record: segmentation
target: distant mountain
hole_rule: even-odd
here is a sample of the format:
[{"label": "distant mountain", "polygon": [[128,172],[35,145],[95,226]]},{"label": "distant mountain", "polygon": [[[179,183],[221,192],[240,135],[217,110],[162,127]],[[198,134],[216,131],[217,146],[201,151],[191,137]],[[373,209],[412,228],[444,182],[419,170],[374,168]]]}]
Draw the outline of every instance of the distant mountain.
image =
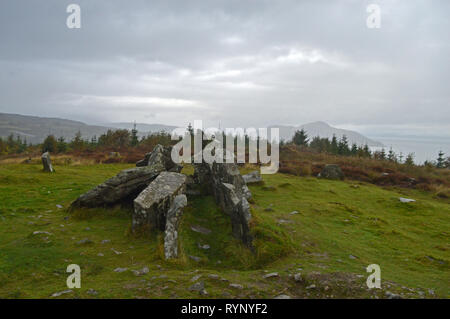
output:
[{"label": "distant mountain", "polygon": [[[15,136],[19,135],[21,138],[26,138],[27,142],[35,144],[40,143],[49,135],[52,134],[57,138],[62,136],[69,142],[79,130],[82,134],[82,138],[90,140],[94,136],[98,137],[110,129],[114,130],[120,128],[131,129],[134,123],[122,123],[106,124],[105,126],[95,125],[89,125],[82,122],[56,118],[50,118],[12,114],[0,113],[0,137],[8,137],[11,133]],[[163,130],[171,130],[172,126],[161,125],[157,124],[137,124],[138,134],[140,136],[146,135],[150,132],[155,132]]]},{"label": "distant mountain", "polygon": [[384,145],[377,141],[368,138],[357,132],[349,130],[341,129],[333,127],[328,124],[324,122],[319,121],[297,126],[291,126],[275,125],[270,127],[278,127],[280,130],[280,139],[284,139],[286,141],[292,140],[292,138],[297,130],[301,130],[303,128],[309,136],[310,140],[314,137],[318,136],[322,138],[327,138],[331,139],[334,133],[339,140],[345,134],[350,144],[356,143],[358,146],[367,144],[368,146],[375,147],[381,147]]}]

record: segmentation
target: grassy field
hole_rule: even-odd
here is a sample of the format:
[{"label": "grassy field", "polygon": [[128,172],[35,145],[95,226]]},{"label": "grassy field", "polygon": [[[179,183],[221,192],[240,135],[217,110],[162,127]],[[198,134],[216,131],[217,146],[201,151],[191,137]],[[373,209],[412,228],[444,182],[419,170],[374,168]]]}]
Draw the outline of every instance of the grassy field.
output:
[{"label": "grassy field", "polygon": [[[427,192],[408,189],[383,188],[361,182],[320,180],[315,178],[280,174],[264,176],[264,185],[249,186],[253,194],[252,209],[256,251],[253,255],[232,238],[230,221],[220,211],[211,197],[191,197],[180,226],[181,258],[168,262],[163,259],[162,234],[155,233],[144,237],[130,236],[131,208],[121,207],[76,211],[69,214],[66,209],[77,196],[132,164],[56,165],[54,174],[43,173],[39,164],[1,164],[0,169],[0,298],[49,298],[54,293],[66,290],[66,266],[77,263],[81,268],[81,288],[60,296],[66,298],[269,298],[282,294],[300,298],[385,298],[388,291],[410,298],[448,298],[450,277],[449,258],[450,200],[440,199]],[[365,282],[368,275],[365,268],[370,264],[380,264],[382,289],[367,289]],[[207,296],[189,289],[194,283],[204,281]],[[191,225],[201,225],[213,231],[208,235],[192,232]],[[139,276],[131,271],[149,267],[149,273]],[[398,197],[416,198],[415,203],[400,203]],[[113,271],[118,267],[129,269],[121,273]],[[268,278],[263,276],[274,272],[279,275]],[[206,244],[211,248],[206,250],[199,247]],[[200,257],[197,262],[188,256]],[[294,274],[301,274],[295,281]]]}]

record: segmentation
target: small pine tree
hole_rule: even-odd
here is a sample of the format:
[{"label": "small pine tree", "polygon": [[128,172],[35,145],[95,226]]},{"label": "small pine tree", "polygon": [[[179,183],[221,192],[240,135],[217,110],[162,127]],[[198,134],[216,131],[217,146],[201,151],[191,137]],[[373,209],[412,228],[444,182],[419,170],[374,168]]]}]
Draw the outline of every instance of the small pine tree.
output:
[{"label": "small pine tree", "polygon": [[396,162],[397,161],[397,157],[395,153],[392,148],[393,147],[391,147],[388,153],[388,157],[387,155],[388,160],[392,162]]},{"label": "small pine tree", "polygon": [[49,152],[51,153],[56,152],[57,148],[57,141],[53,135],[49,135],[44,141],[42,147],[42,152]]},{"label": "small pine tree", "polygon": [[138,132],[136,128],[136,123],[134,123],[133,129],[131,131],[131,146],[135,147],[136,146],[140,143],[139,142],[137,134]]},{"label": "small pine tree", "polygon": [[294,144],[298,145],[299,146],[308,146],[308,136],[305,130],[303,129],[302,129],[299,131],[297,130],[294,135],[293,140]]},{"label": "small pine tree", "polygon": [[444,155],[445,155],[442,150],[441,150],[438,155],[437,161],[436,163],[436,167],[439,168],[444,168],[445,166],[445,160]]},{"label": "small pine tree", "polygon": [[330,152],[333,154],[338,154],[338,142],[336,137],[334,133],[331,141],[330,150]]},{"label": "small pine tree", "polygon": [[348,144],[348,141],[346,135],[343,135],[338,144],[338,154],[341,155],[347,155],[351,152],[350,151]]},{"label": "small pine tree", "polygon": [[65,138],[62,136],[58,138],[57,143],[57,151],[58,153],[62,153],[66,152],[67,148],[67,143],[65,142]]},{"label": "small pine tree", "polygon": [[405,165],[409,166],[413,166],[414,164],[414,155],[415,157],[414,153],[409,153],[406,157],[405,161]]}]

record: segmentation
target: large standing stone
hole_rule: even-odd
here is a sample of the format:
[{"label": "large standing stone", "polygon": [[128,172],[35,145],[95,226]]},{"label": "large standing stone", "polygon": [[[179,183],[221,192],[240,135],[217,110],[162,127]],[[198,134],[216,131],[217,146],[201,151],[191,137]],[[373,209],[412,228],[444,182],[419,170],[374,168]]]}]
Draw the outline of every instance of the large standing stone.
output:
[{"label": "large standing stone", "polygon": [[341,169],[338,165],[334,164],[326,164],[324,168],[319,174],[318,177],[321,178],[336,180],[343,179],[344,177],[344,175]]},{"label": "large standing stone", "polygon": [[136,167],[141,167],[151,165],[158,164],[163,166],[167,171],[171,171],[180,172],[182,167],[182,166],[177,164],[172,161],[171,157],[171,153],[172,147],[168,146],[163,146],[159,144],[155,146],[152,152],[146,154],[144,158],[136,163]]},{"label": "large standing stone", "polygon": [[132,228],[135,232],[140,226],[150,226],[150,228],[156,228],[165,232],[167,213],[172,205],[175,197],[185,192],[186,175],[172,172],[163,172],[145,189],[144,189],[134,201],[134,210],[132,220]]},{"label": "large standing stone", "polygon": [[249,223],[251,219],[250,206],[247,200],[251,195],[242,176],[241,176],[237,165],[232,163],[218,163],[214,162],[212,165],[205,163],[195,165],[195,177],[197,181],[205,186],[204,188],[214,195],[215,199],[225,214],[230,216],[232,224],[232,232],[234,237],[239,239],[248,247],[252,248],[252,238],[250,231]]},{"label": "large standing stone", "polygon": [[247,183],[245,184],[256,183],[262,182],[262,178],[259,171],[254,171],[250,173],[242,176],[244,180]]},{"label": "large standing stone", "polygon": [[46,172],[54,172],[54,170],[51,162],[50,155],[48,152],[44,152],[41,157],[43,165],[43,170]]},{"label": "large standing stone", "polygon": [[149,166],[129,169],[121,171],[117,176],[111,178],[82,195],[71,204],[71,208],[82,207],[100,207],[113,204],[122,200],[134,194],[138,194],[150,184],[164,169],[161,165],[155,165],[153,166]]},{"label": "large standing stone", "polygon": [[184,208],[187,204],[187,199],[186,195],[182,194],[175,197],[172,205],[167,213],[164,242],[164,250],[166,259],[174,258],[178,258],[178,228],[183,211]]}]

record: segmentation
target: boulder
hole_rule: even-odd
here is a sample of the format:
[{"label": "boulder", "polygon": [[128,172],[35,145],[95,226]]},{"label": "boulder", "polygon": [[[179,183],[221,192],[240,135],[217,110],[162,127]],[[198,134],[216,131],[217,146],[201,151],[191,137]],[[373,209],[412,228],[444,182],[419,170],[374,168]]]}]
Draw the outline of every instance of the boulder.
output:
[{"label": "boulder", "polygon": [[54,169],[53,169],[50,157],[50,155],[48,152],[44,152],[41,157],[43,166],[43,170],[46,172],[54,172]]},{"label": "boulder", "polygon": [[161,172],[159,175],[148,187],[144,189],[134,201],[134,210],[132,218],[132,230],[135,231],[142,226],[150,226],[150,228],[156,228],[162,231],[165,231],[167,214],[173,203],[176,196],[184,193],[185,191],[186,175],[173,172]]},{"label": "boulder", "polygon": [[218,163],[214,162],[213,164],[203,163],[194,165],[195,170],[194,177],[203,186],[206,191],[214,196],[216,202],[221,208],[224,213],[230,216],[231,220],[233,236],[241,241],[250,248],[252,248],[252,238],[249,225],[251,219],[250,206],[247,199],[251,197],[251,194],[247,187],[245,182],[240,173],[237,165],[232,163]]},{"label": "boulder", "polygon": [[174,199],[172,205],[167,213],[164,241],[164,250],[166,259],[174,258],[178,258],[178,228],[181,216],[182,216],[184,207],[187,205],[187,200],[186,195],[182,194],[183,195],[177,195]]},{"label": "boulder", "polygon": [[134,168],[121,171],[117,176],[111,178],[87,192],[79,197],[71,204],[71,208],[88,207],[101,207],[117,203],[135,194],[138,194],[148,186],[165,168],[160,165],[153,165],[155,166],[150,166]]},{"label": "boulder", "polygon": [[338,165],[334,164],[327,164],[321,172],[319,173],[318,177],[321,178],[329,179],[334,180],[342,180],[344,177],[344,175],[341,169]]},{"label": "boulder", "polygon": [[177,164],[172,161],[171,157],[171,153],[172,147],[168,146],[163,146],[159,144],[155,146],[152,152],[146,154],[144,158],[136,163],[136,167],[141,167],[158,164],[164,167],[164,170],[168,171],[181,172],[182,166]]},{"label": "boulder", "polygon": [[242,176],[246,184],[255,183],[257,183],[262,182],[262,178],[259,171],[254,171],[250,173]]}]

